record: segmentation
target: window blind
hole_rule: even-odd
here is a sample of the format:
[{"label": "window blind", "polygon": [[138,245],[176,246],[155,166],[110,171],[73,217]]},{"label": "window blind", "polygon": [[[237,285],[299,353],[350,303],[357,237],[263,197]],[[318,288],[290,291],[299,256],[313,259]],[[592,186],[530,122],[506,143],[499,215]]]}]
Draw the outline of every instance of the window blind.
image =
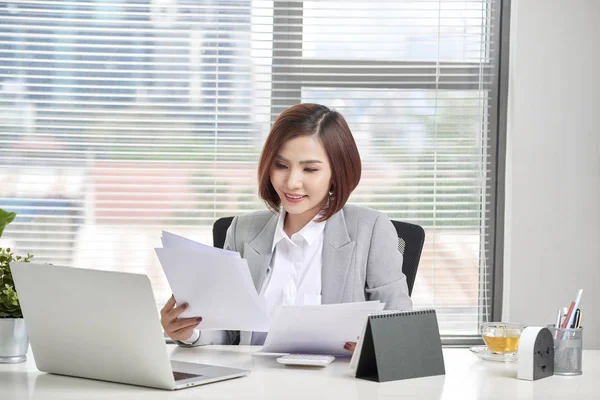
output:
[{"label": "window blind", "polygon": [[427,236],[413,293],[415,307],[436,307],[443,335],[476,335],[478,322],[489,318],[492,294],[490,257],[494,236],[490,223],[495,202],[493,148],[497,135],[489,121],[495,113],[498,5],[492,0],[380,1],[121,0],[45,1],[0,2],[0,207],[19,213],[16,219],[6,230],[1,244],[34,254],[37,261],[81,267],[145,273],[150,277],[158,304],[171,294],[153,249],[160,244],[160,230],[168,230],[211,245],[211,225],[217,218],[266,208],[257,197],[256,167],[261,148],[272,122],[283,109],[301,102],[318,102],[337,109],[347,118],[361,152],[364,177],[349,202],[382,210],[391,218],[423,225]]}]

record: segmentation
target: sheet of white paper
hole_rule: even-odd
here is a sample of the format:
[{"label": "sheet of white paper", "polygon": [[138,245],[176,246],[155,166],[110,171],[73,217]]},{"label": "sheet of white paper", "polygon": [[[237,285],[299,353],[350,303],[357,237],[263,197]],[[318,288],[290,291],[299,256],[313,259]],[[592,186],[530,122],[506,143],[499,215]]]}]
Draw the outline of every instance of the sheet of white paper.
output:
[{"label": "sheet of white paper", "polygon": [[368,315],[365,319],[360,336],[352,356],[349,366],[355,376],[357,368],[364,341],[364,336],[366,332]]},{"label": "sheet of white paper", "polygon": [[258,294],[253,283],[246,260],[244,259],[185,248],[155,248],[156,252],[175,298],[179,304],[187,302],[190,307],[180,315],[185,318],[202,316],[203,320],[198,327],[203,330],[229,330],[268,331],[270,324],[270,318],[265,310],[264,303]]},{"label": "sheet of white paper", "polygon": [[368,314],[382,310],[385,304],[378,301],[366,302],[348,303],[312,306],[278,306],[275,311],[270,329],[264,345],[259,352],[270,353],[324,354],[339,356],[350,356],[350,353],[343,348],[345,342],[356,342],[359,338]]},{"label": "sheet of white paper", "polygon": [[187,248],[211,253],[216,254],[220,254],[234,257],[241,258],[239,253],[234,251],[226,250],[203,244],[184,237],[166,231],[162,231],[162,235],[161,240],[163,248]]}]

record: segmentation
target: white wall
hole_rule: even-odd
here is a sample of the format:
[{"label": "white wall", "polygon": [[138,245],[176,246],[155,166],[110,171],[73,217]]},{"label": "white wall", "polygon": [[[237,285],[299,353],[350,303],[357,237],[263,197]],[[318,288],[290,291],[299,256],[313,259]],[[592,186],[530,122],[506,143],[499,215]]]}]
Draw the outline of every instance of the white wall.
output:
[{"label": "white wall", "polygon": [[559,307],[568,306],[580,288],[584,289],[582,304],[585,348],[600,349],[600,0],[512,0],[511,15],[506,209],[504,302],[503,319],[539,326],[554,322]]}]

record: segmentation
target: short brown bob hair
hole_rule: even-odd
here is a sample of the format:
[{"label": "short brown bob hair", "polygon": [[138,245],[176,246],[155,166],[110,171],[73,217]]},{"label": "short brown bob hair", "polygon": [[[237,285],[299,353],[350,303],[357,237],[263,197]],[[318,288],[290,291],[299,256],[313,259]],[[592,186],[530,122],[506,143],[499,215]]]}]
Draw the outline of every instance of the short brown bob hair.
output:
[{"label": "short brown bob hair", "polygon": [[264,145],[258,168],[259,195],[272,210],[279,211],[281,201],[270,180],[270,172],[275,159],[285,142],[300,136],[316,135],[323,145],[328,157],[332,172],[331,185],[330,189],[332,193],[322,212],[322,216],[318,221],[324,221],[328,219],[344,207],[350,195],[360,181],[362,168],[360,156],[352,134],[345,119],[341,114],[322,105],[308,103],[295,105],[281,113],[274,123]]}]

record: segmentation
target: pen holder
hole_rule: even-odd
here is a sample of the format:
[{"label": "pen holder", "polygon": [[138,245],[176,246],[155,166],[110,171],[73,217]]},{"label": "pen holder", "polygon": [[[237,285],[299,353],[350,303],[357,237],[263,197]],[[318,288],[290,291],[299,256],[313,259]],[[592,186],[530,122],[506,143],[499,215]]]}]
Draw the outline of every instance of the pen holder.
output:
[{"label": "pen holder", "polygon": [[572,376],[582,374],[582,338],[583,328],[562,328],[548,327],[554,339],[554,374],[559,375]]}]

